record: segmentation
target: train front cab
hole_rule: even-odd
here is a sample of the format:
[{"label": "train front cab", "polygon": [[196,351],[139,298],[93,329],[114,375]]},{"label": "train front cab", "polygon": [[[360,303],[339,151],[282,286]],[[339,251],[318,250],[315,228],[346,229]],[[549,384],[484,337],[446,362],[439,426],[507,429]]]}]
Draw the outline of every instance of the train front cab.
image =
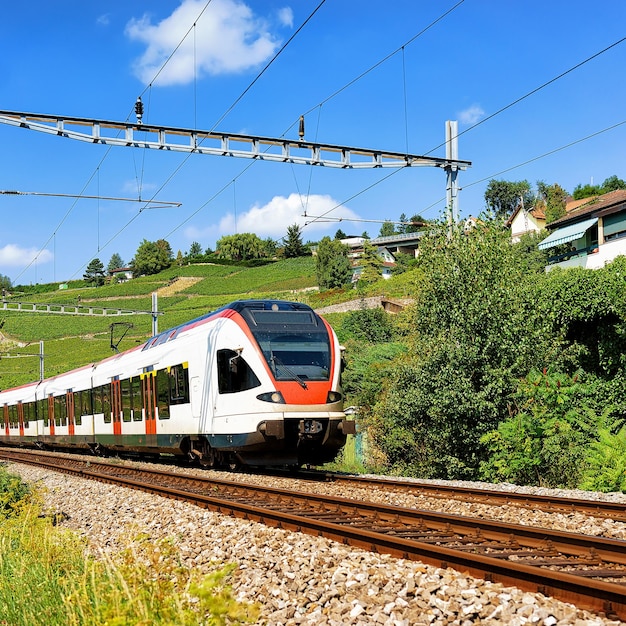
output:
[{"label": "train front cab", "polygon": [[241,462],[252,465],[286,465],[321,464],[332,460],[345,443],[347,434],[354,433],[354,422],[345,419],[340,383],[340,350],[331,327],[307,306],[293,303],[241,302],[236,315],[230,315],[247,340],[225,331],[220,333],[216,350],[213,386],[213,417],[209,442],[212,448],[235,452]]}]

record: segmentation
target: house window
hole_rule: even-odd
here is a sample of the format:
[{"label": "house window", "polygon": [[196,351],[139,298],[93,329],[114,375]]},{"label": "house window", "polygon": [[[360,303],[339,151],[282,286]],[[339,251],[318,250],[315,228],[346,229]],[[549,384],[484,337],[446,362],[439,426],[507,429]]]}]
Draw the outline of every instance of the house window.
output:
[{"label": "house window", "polygon": [[626,212],[620,212],[614,214],[608,215],[603,218],[603,225],[604,237],[606,241],[617,239],[626,236]]}]

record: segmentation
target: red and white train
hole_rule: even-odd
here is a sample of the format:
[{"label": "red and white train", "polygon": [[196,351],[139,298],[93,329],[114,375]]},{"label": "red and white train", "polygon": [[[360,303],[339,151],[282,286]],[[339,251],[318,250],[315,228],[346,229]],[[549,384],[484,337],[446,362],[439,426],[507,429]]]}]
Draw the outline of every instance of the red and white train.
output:
[{"label": "red and white train", "polygon": [[91,449],[95,453],[173,454],[197,459],[205,466],[287,466],[316,465],[332,460],[345,443],[347,434],[354,433],[354,422],[345,419],[340,381],[342,355],[334,330],[308,306],[292,302],[261,300],[239,301],[152,337],[144,344],[104,360],[48,379],[0,392],[0,444],[49,448]]}]

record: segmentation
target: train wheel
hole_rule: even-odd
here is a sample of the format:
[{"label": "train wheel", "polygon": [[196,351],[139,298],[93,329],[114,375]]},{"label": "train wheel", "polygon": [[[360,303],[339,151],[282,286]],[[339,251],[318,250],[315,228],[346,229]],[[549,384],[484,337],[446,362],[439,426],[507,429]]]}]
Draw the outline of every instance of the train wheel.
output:
[{"label": "train wheel", "polygon": [[199,457],[199,462],[202,467],[207,468],[211,468],[215,467],[216,461],[214,452],[207,442],[204,444],[202,452]]}]

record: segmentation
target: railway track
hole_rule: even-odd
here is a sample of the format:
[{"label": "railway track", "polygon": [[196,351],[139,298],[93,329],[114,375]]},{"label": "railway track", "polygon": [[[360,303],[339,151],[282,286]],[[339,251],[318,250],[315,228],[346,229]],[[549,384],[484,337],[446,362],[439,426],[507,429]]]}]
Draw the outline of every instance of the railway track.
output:
[{"label": "railway track", "polygon": [[552,596],[575,605],[621,619],[626,619],[626,542],[445,514],[301,492],[183,474],[64,456],[40,455],[2,449],[0,457],[15,462],[32,464],[83,477],[120,485],[190,502],[215,511],[290,530],[324,536],[349,545],[402,558],[417,560],[440,567],[450,567],[489,580]]},{"label": "railway track", "polygon": [[579,513],[600,518],[604,518],[626,523],[626,503],[598,501],[576,498],[569,498],[519,492],[514,492],[474,487],[463,487],[452,485],[435,484],[430,482],[396,480],[385,478],[374,478],[317,472],[313,472],[308,474],[314,479],[347,484],[365,489],[380,488],[390,492],[413,495],[417,497],[430,497],[448,500],[453,499],[469,503],[484,504],[498,506],[506,505],[533,509],[562,514]]}]

